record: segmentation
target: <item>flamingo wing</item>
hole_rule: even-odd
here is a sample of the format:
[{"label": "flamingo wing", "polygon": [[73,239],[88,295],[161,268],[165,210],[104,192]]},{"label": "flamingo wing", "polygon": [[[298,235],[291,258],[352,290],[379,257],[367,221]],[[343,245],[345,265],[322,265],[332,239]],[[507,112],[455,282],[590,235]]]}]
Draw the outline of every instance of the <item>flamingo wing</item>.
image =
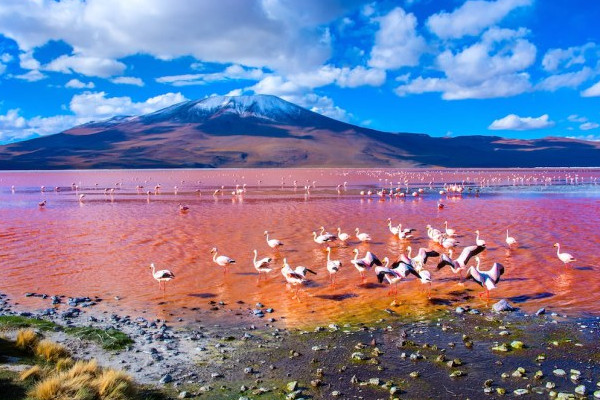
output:
[{"label": "flamingo wing", "polygon": [[437,266],[438,271],[439,270],[443,268],[444,266],[448,265],[452,267],[453,268],[455,267],[454,263],[447,254],[442,254],[441,257],[441,259]]},{"label": "flamingo wing", "polygon": [[372,253],[369,251],[368,251],[363,259],[367,263],[368,263],[369,268],[373,266],[374,265],[381,266],[383,265],[381,261],[377,258],[377,256]]},{"label": "flamingo wing", "polygon": [[467,264],[472,257],[482,252],[487,247],[483,246],[472,245],[464,248],[459,257],[456,261],[463,266]]},{"label": "flamingo wing", "polygon": [[494,263],[492,267],[488,272],[487,270],[487,274],[493,282],[494,284],[498,283],[505,270],[503,265],[499,263]]}]

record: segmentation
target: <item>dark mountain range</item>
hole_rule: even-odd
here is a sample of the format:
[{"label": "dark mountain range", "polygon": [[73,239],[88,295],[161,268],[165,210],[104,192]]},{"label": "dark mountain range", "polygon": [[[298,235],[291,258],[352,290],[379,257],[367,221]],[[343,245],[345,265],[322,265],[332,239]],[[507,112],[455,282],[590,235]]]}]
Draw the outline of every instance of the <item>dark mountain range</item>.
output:
[{"label": "dark mountain range", "polygon": [[381,132],[348,124],[318,114],[273,96],[256,95],[231,97],[215,96],[203,100],[184,102],[150,114],[132,117],[116,117],[105,121],[88,123],[57,134],[0,146],[0,169],[171,168],[264,167],[504,167],[596,166],[600,166],[600,143],[562,138],[548,138],[532,140],[505,139],[494,136],[465,136],[450,138],[433,137],[423,134]]}]

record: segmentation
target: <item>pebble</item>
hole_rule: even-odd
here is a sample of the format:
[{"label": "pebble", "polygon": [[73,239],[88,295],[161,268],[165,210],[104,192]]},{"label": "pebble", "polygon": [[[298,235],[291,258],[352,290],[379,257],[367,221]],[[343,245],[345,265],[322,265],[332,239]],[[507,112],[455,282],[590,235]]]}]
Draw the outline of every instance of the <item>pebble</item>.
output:
[{"label": "pebble", "polygon": [[510,343],[511,348],[516,349],[521,349],[525,347],[524,343],[521,341],[515,340]]},{"label": "pebble", "polygon": [[287,392],[292,392],[296,391],[298,386],[298,382],[296,381],[292,381],[287,383],[286,388],[289,391]]},{"label": "pebble", "polygon": [[502,299],[493,305],[492,308],[493,311],[498,313],[501,312],[506,312],[513,311],[516,309],[510,305],[506,299]]},{"label": "pebble", "polygon": [[555,376],[562,377],[566,376],[566,372],[562,369],[556,369],[552,371]]},{"label": "pebble", "polygon": [[460,306],[456,308],[455,311],[458,314],[462,314],[466,312],[466,311],[462,306],[461,308]]},{"label": "pebble", "polygon": [[364,353],[360,352],[356,352],[352,353],[351,357],[353,360],[357,360],[362,361],[369,359],[368,358]]},{"label": "pebble", "polygon": [[331,396],[334,397],[339,397],[343,394],[339,391],[333,391],[332,393],[331,391]]},{"label": "pebble", "polygon": [[529,390],[525,389],[517,389],[513,391],[513,394],[516,396],[521,396],[525,395],[529,393]]},{"label": "pebble", "polygon": [[594,398],[599,399],[600,399],[600,390],[596,390],[598,391],[595,391],[593,395],[594,395]]},{"label": "pebble", "polygon": [[502,344],[494,346],[492,348],[493,351],[508,352],[508,346],[504,343],[502,343]]},{"label": "pebble", "polygon": [[535,315],[538,316],[545,314],[546,312],[545,308],[541,308],[537,311],[536,311]]},{"label": "pebble", "polygon": [[585,385],[580,385],[575,388],[575,393],[576,393],[583,396],[587,394],[587,389]]},{"label": "pebble", "polygon": [[169,374],[165,374],[160,380],[159,382],[160,384],[164,384],[172,382],[173,380],[172,376]]},{"label": "pebble", "polygon": [[179,393],[178,398],[180,399],[184,399],[189,397],[189,395],[187,391],[183,391]]}]

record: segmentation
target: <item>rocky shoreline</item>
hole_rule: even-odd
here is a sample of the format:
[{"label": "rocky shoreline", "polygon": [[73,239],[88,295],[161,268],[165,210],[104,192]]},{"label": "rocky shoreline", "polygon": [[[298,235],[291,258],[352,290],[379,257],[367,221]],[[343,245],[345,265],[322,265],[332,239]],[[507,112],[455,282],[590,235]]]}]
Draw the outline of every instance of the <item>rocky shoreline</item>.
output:
[{"label": "rocky shoreline", "polygon": [[[202,323],[175,316],[169,321],[122,315],[99,310],[96,305],[103,301],[98,298],[70,298],[29,293],[52,303],[51,307],[35,311],[23,309],[5,294],[0,294],[0,327],[8,337],[15,334],[16,328],[1,324],[2,317],[11,316],[47,320],[57,324],[44,332],[45,337],[64,345],[78,358],[96,358],[101,365],[126,370],[138,383],[158,387],[171,398],[234,399],[304,398],[377,399],[501,398],[505,396],[519,396],[523,398],[600,398],[600,318],[578,319],[543,310],[531,316],[512,308],[504,301],[487,308],[471,308],[466,304],[414,318],[407,318],[395,310],[398,305],[393,301],[387,309],[372,311],[379,319],[367,322],[354,321],[346,322],[336,321],[320,326],[307,326],[302,329],[285,327],[285,316],[265,305],[208,301],[206,309],[195,310]],[[121,331],[131,338],[132,343],[119,350],[106,350],[96,343],[69,333],[69,327],[86,327]],[[215,316],[216,311],[224,311],[236,317],[223,319]]]}]

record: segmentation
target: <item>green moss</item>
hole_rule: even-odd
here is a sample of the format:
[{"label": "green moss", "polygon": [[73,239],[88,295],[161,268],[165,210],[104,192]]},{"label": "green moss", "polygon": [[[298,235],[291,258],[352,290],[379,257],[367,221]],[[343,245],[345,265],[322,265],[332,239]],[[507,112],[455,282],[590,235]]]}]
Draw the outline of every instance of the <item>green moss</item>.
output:
[{"label": "green moss", "polygon": [[70,327],[65,329],[65,332],[81,339],[93,341],[101,345],[103,349],[110,350],[120,350],[125,348],[134,342],[127,334],[115,329],[110,329],[106,330],[89,327]]},{"label": "green moss", "polygon": [[30,327],[48,331],[53,330],[59,326],[53,322],[41,319],[23,317],[21,316],[0,316],[0,329],[15,329],[26,328]]}]

